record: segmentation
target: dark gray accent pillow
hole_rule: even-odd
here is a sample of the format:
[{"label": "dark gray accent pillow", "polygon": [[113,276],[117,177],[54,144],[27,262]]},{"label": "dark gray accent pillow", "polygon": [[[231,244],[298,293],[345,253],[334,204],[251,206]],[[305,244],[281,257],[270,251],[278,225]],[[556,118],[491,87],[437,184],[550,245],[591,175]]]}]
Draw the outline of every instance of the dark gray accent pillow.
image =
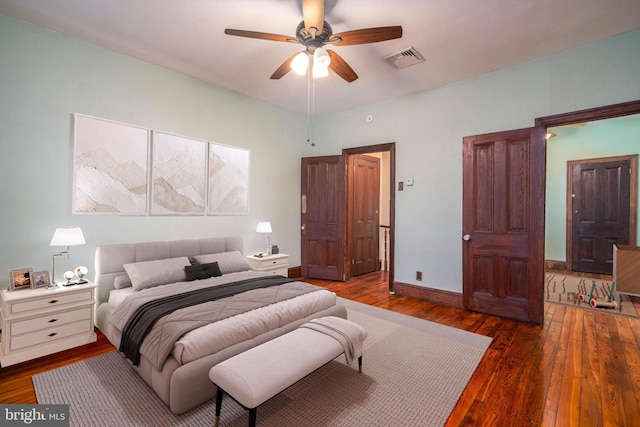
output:
[{"label": "dark gray accent pillow", "polygon": [[231,273],[252,270],[246,259],[239,251],[230,251],[232,252],[217,253],[213,254],[197,255],[193,257],[198,263],[203,264],[207,263],[218,262],[222,274],[227,274]]},{"label": "dark gray accent pillow", "polygon": [[222,275],[219,266],[217,262],[211,262],[213,263],[202,264],[198,264],[187,266],[185,266],[185,270],[187,277],[187,281],[190,281],[204,279],[212,277],[217,277]]}]

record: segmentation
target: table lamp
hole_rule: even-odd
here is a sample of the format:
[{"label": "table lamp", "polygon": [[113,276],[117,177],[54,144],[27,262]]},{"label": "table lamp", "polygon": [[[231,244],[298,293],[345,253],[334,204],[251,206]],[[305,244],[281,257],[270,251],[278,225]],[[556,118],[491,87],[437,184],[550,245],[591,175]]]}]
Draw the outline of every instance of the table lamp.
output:
[{"label": "table lamp", "polygon": [[65,246],[68,248],[52,255],[53,262],[52,277],[51,282],[52,286],[57,286],[55,279],[55,275],[56,257],[66,254],[69,259],[69,247],[75,245],[81,245],[86,243],[81,228],[72,226],[64,226],[56,228],[56,229],[50,243],[50,246]]},{"label": "table lamp", "polygon": [[267,235],[272,232],[272,228],[271,227],[270,222],[266,221],[267,222],[259,222],[257,227],[256,232],[261,233],[263,233],[264,237],[268,240],[266,255],[270,255],[271,253],[270,236]]}]

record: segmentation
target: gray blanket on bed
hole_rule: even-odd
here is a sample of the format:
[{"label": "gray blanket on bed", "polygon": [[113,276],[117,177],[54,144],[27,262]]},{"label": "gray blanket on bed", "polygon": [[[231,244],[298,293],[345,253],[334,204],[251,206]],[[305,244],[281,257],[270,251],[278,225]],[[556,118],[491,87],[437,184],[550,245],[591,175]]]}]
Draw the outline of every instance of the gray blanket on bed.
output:
[{"label": "gray blanket on bed", "polygon": [[[301,282],[296,281],[280,285],[246,291],[230,296],[179,309],[159,319],[147,335],[139,349],[140,354],[149,360],[156,369],[160,370],[173,349],[176,341],[186,333],[201,326],[239,314],[308,293],[323,289],[317,286]],[[142,306],[141,301],[148,301],[148,296],[142,294],[130,296],[117,307],[114,314],[133,313],[132,308]],[[120,330],[124,329],[124,324],[120,324]],[[116,320],[122,316],[113,316]],[[117,322],[113,326],[118,326]]]}]

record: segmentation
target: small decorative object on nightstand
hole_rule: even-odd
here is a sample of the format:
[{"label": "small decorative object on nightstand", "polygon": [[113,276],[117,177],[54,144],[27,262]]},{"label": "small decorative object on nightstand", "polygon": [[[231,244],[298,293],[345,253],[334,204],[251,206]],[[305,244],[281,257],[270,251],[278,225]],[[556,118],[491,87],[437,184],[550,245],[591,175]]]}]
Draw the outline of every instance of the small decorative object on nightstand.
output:
[{"label": "small decorative object on nightstand", "polygon": [[88,272],[88,271],[87,267],[83,266],[79,266],[75,268],[75,273],[79,280],[78,279],[78,284],[84,284],[88,281],[84,279],[84,277]]},{"label": "small decorative object on nightstand", "polygon": [[63,276],[65,278],[66,282],[63,283],[62,286],[71,286],[77,284],[76,282],[72,281],[72,280],[75,276],[74,272],[69,270],[67,272],[66,270]]},{"label": "small decorative object on nightstand", "polygon": [[252,269],[258,271],[268,272],[275,275],[280,275],[288,277],[288,254],[273,254],[271,255],[266,255],[259,257],[255,255],[247,256],[248,262]]},{"label": "small decorative object on nightstand", "polygon": [[24,268],[9,270],[9,286],[8,290],[12,291],[19,290],[23,290],[30,289],[32,286],[33,268],[29,267],[28,268]]},{"label": "small decorative object on nightstand", "polygon": [[45,271],[34,272],[31,287],[33,288],[46,287],[50,285],[49,272],[45,270]]}]

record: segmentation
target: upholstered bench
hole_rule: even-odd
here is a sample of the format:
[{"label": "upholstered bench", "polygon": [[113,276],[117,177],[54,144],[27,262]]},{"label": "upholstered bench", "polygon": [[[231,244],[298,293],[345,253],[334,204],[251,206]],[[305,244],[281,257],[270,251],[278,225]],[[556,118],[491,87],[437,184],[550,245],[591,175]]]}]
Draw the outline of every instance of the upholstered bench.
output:
[{"label": "upholstered bench", "polygon": [[210,379],[217,387],[215,425],[218,427],[223,396],[225,392],[249,411],[249,426],[255,426],[258,406],[337,357],[344,353],[348,364],[357,357],[360,371],[362,370],[362,344],[368,333],[361,325],[345,319],[331,316],[313,320],[290,332],[217,364],[209,372]]}]

